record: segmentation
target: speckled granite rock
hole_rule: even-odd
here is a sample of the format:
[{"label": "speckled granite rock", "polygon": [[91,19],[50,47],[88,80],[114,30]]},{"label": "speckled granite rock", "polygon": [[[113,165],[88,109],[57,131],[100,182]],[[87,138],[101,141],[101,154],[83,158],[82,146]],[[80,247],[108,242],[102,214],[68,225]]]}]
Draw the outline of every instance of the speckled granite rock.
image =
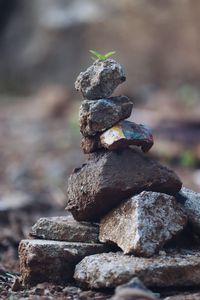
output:
[{"label": "speckled granite rock", "polygon": [[185,292],[185,293],[177,295],[171,296],[164,298],[164,300],[200,300],[200,295],[199,291],[198,293],[193,293]]},{"label": "speckled granite rock", "polygon": [[188,220],[193,226],[196,232],[200,234],[200,193],[197,193],[193,191],[190,189],[183,187],[180,191],[176,196],[177,201],[182,205],[188,216]]},{"label": "speckled granite rock", "polygon": [[73,243],[57,241],[41,240],[21,240],[19,247],[20,271],[22,276],[22,280],[24,285],[33,285],[37,283],[44,282],[65,283],[69,281],[73,278],[73,274],[75,266],[79,261],[85,257],[85,256],[104,252],[108,250],[105,245],[99,244],[77,243]]},{"label": "speckled granite rock", "polygon": [[103,131],[111,127],[115,124],[121,120],[128,118],[131,114],[133,103],[125,96],[121,96],[117,97],[113,97],[105,99],[100,99],[95,101],[91,100],[86,100],[82,102],[79,113],[80,131],[84,136],[90,136]]},{"label": "speckled granite rock", "polygon": [[93,224],[85,222],[76,222],[73,218],[65,217],[51,217],[47,218],[40,218],[32,228],[30,235],[33,237],[50,240],[55,240],[71,242],[97,243],[99,243],[98,237],[99,229],[98,224]]},{"label": "speckled granite rock", "polygon": [[178,287],[199,286],[200,282],[200,249],[182,249],[179,251],[174,249],[168,251],[165,255],[161,255],[150,258],[141,258],[129,255],[125,255],[121,252],[115,253],[106,253],[89,256],[84,258],[76,267],[74,277],[79,284],[84,284],[91,288],[113,288],[128,281],[133,277],[137,276],[147,287]]},{"label": "speckled granite rock", "polygon": [[118,286],[115,291],[115,295],[110,299],[112,300],[155,300],[157,299],[153,293],[145,287],[141,281],[136,277],[134,277],[134,278],[125,284]]},{"label": "speckled granite rock", "polygon": [[75,219],[83,221],[98,221],[100,217],[108,212],[122,201],[139,192],[146,190],[161,192],[169,194],[176,194],[181,188],[182,184],[180,180],[174,172],[135,150],[127,148],[120,151],[101,151],[89,155],[89,159],[79,168],[75,169],[69,178],[68,183],[68,201],[66,209],[72,213]]},{"label": "speckled granite rock", "polygon": [[85,72],[81,72],[77,78],[75,85],[76,90],[81,92],[84,98],[91,100],[99,99],[104,98],[110,97],[113,92],[117,86],[125,81],[126,79],[124,71],[121,65],[112,59],[107,59],[103,61],[101,60],[96,60]]},{"label": "speckled granite rock", "polygon": [[138,256],[150,257],[163,247],[163,245],[179,232],[182,231],[187,222],[187,218],[186,215],[180,207],[178,207],[174,197],[162,193],[150,192],[143,192],[124,202],[110,212],[105,216],[103,218],[100,223],[100,233],[99,238],[101,242],[114,242],[122,249],[125,254],[134,254]]},{"label": "speckled granite rock", "polygon": [[105,148],[109,150],[115,150],[121,148],[127,147],[130,145],[142,147],[141,148],[143,152],[148,152],[153,145],[153,138],[152,134],[149,129],[145,126],[141,124],[138,124],[125,120],[118,123],[100,135],[100,145]]}]

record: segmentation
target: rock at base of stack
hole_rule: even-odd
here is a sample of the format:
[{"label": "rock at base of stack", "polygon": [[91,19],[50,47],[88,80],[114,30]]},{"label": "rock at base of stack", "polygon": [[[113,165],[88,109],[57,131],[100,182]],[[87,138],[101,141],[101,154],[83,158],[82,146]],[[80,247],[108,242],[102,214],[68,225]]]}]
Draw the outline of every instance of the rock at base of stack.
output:
[{"label": "rock at base of stack", "polygon": [[98,254],[86,257],[76,266],[74,278],[78,283],[88,287],[101,289],[108,288],[114,288],[121,284],[125,283],[136,276],[148,287],[156,287],[160,288],[164,287],[173,288],[181,288],[199,286],[200,282],[200,248],[194,249],[190,248],[190,249],[170,249],[160,255],[155,256],[151,258],[142,258],[129,255],[124,255],[123,252]]},{"label": "rock at base of stack", "polygon": [[70,211],[73,214],[74,218],[80,221],[99,221],[99,219],[113,208],[117,206],[121,201],[126,199],[139,192],[146,190],[151,191],[162,192],[168,194],[175,194],[181,189],[182,183],[176,174],[171,170],[161,165],[154,160],[132,149],[127,148],[119,151],[101,151],[89,155],[89,159],[80,168],[76,168],[68,180],[68,201],[66,209]]},{"label": "rock at base of stack", "polygon": [[160,249],[175,235],[182,231],[187,222],[187,218],[182,208],[178,206],[174,197],[162,193],[150,192],[143,192],[124,202],[103,217],[100,223],[100,233],[99,238],[101,242],[114,242],[122,249],[125,254],[134,254],[138,256],[149,257],[156,253]]},{"label": "rock at base of stack", "polygon": [[86,256],[98,253],[106,252],[110,251],[111,248],[104,244],[99,243],[98,239],[99,229],[97,224],[90,224],[85,222],[79,223],[74,220],[70,217],[54,217],[52,218],[41,218],[32,228],[31,235],[37,238],[36,239],[28,240],[23,240],[20,242],[19,249],[20,269],[22,276],[22,281],[24,285],[34,285],[43,281],[58,283],[65,283],[70,282],[73,278],[74,270],[77,263]]},{"label": "rock at base of stack", "polygon": [[80,242],[95,243],[99,243],[98,235],[99,233],[99,228],[98,224],[93,223],[93,224],[85,222],[79,222],[75,221],[72,217],[50,217],[48,218],[40,218],[32,228],[30,234],[31,236],[39,239],[54,240],[72,242]]}]

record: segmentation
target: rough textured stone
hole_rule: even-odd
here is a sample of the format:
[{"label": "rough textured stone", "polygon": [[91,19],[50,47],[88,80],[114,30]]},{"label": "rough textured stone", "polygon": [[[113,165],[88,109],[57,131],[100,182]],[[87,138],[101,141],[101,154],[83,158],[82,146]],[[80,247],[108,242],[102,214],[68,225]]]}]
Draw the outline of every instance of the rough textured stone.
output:
[{"label": "rough textured stone", "polygon": [[199,300],[200,298],[200,293],[191,293],[185,292],[187,293],[177,295],[171,296],[164,298],[164,300]]},{"label": "rough textured stone", "polygon": [[183,187],[177,195],[176,198],[178,202],[180,202],[186,212],[187,213],[189,222],[192,224],[196,232],[200,234],[200,193],[197,193],[187,188]]},{"label": "rough textured stone", "polygon": [[97,151],[97,150],[102,148],[102,146],[100,144],[99,135],[97,135],[93,137],[83,137],[81,141],[81,148],[85,154],[87,154]]},{"label": "rough textured stone", "polygon": [[143,152],[148,152],[153,145],[153,138],[152,134],[148,128],[141,124],[139,125],[135,123],[128,121],[125,120],[120,122],[100,135],[100,142],[101,146],[108,149],[109,150],[113,150],[126,147],[130,145],[140,146]]},{"label": "rough textured stone", "polygon": [[92,288],[113,288],[128,281],[133,277],[137,276],[147,287],[175,287],[198,286],[200,283],[200,249],[185,249],[177,250],[173,249],[168,251],[165,255],[156,256],[151,258],[141,258],[130,255],[131,256],[125,255],[121,252],[115,253],[106,253],[94,255],[86,257],[76,266],[74,278],[75,278],[77,282],[84,284]]},{"label": "rough textured stone", "polygon": [[101,60],[96,60],[85,72],[81,72],[77,78],[75,85],[76,90],[80,91],[85,99],[93,100],[97,99],[106,98],[110,96],[118,85],[124,82],[126,79],[124,71],[121,65],[112,59],[107,59],[103,61]]},{"label": "rough textured stone", "polygon": [[187,222],[187,218],[182,209],[178,206],[174,197],[166,194],[153,192],[143,192],[124,202],[110,212],[105,216],[103,218],[100,223],[100,233],[99,238],[101,242],[114,242],[122,249],[125,254],[134,254],[138,256],[150,257],[157,251],[162,248],[165,243],[170,240],[173,236],[182,231]]},{"label": "rough textured stone", "polygon": [[100,99],[95,101],[91,100],[86,100],[82,102],[79,113],[80,129],[81,133],[85,136],[89,136],[94,135],[97,133],[102,132],[111,127],[115,124],[121,120],[128,118],[131,114],[133,103],[125,96],[120,96],[118,97],[113,97],[106,99]]},{"label": "rough textured stone", "polygon": [[115,291],[115,295],[110,299],[112,300],[155,300],[157,299],[151,291],[146,288],[140,280],[136,277],[135,277],[127,283],[122,285],[118,286]]},{"label": "rough textured stone", "polygon": [[46,281],[49,282],[61,283],[70,281],[72,279],[75,266],[78,262],[86,256],[92,254],[105,252],[107,248],[101,244],[75,243],[62,242],[58,241],[38,240],[21,240],[19,247],[20,271],[22,275],[23,284],[28,285],[26,284],[34,285],[34,284]]},{"label": "rough textured stone", "polygon": [[161,192],[169,194],[173,194],[177,192],[181,189],[182,183],[174,172],[156,162],[143,154],[129,148],[118,151],[101,151],[89,155],[89,160],[80,167],[75,169],[69,178],[68,183],[68,201],[66,209],[72,212],[73,216],[78,220],[89,221],[98,221],[100,217],[119,204],[122,200],[126,199],[139,192],[146,190]]},{"label": "rough textured stone", "polygon": [[99,230],[99,226],[93,223],[93,224],[85,222],[76,222],[73,218],[65,217],[52,217],[48,218],[40,218],[34,226],[33,226],[30,234],[34,237],[39,238],[50,240],[55,240],[71,242],[76,242],[95,243],[99,243],[98,236]]}]

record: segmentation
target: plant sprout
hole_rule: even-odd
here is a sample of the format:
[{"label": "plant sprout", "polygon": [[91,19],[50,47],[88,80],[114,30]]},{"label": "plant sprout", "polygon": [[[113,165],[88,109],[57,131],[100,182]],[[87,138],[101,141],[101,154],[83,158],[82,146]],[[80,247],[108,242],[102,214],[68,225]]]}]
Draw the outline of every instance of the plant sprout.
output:
[{"label": "plant sprout", "polygon": [[97,58],[103,61],[105,60],[116,53],[115,51],[111,51],[104,54],[104,55],[100,53],[95,50],[90,50],[89,52],[93,54],[95,56],[90,57],[94,60],[98,59]]}]

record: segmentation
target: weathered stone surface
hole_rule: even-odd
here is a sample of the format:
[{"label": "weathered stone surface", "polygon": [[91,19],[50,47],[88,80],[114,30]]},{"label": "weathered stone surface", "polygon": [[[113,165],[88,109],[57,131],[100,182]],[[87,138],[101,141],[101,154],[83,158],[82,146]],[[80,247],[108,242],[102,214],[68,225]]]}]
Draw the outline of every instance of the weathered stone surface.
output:
[{"label": "weathered stone surface", "polygon": [[163,299],[165,300],[199,300],[200,298],[200,293],[190,293],[188,292],[186,293],[173,296],[170,296]]},{"label": "weathered stone surface", "polygon": [[79,168],[75,169],[69,178],[68,183],[68,201],[66,209],[72,212],[74,219],[86,221],[98,221],[100,217],[119,204],[123,200],[128,198],[135,194],[145,190],[155,191],[170,194],[174,194],[180,190],[182,185],[181,181],[174,172],[156,162],[143,154],[129,148],[118,151],[101,151],[89,155],[89,159]]},{"label": "weathered stone surface", "polygon": [[180,251],[173,249],[175,250],[170,250],[164,255],[157,256],[150,258],[141,258],[130,255],[131,256],[125,255],[121,252],[115,253],[106,253],[94,255],[86,257],[76,266],[74,278],[75,278],[77,282],[84,284],[92,288],[113,288],[128,281],[133,277],[137,276],[147,287],[175,287],[198,286],[200,283],[200,249],[181,249]]},{"label": "weathered stone surface", "polygon": [[188,216],[189,224],[190,222],[193,226],[196,232],[200,234],[200,194],[193,191],[187,188],[183,187],[182,188],[178,194],[176,196],[177,201],[183,206]]},{"label": "weathered stone surface", "polygon": [[70,281],[72,279],[75,266],[78,262],[86,256],[92,254],[105,252],[107,248],[101,244],[75,243],[62,242],[58,241],[40,240],[21,240],[19,247],[20,271],[22,275],[23,284],[27,285],[28,284],[32,285],[38,283],[46,281],[49,282],[61,283]]},{"label": "weathered stone surface", "polygon": [[111,127],[115,124],[121,120],[128,118],[131,114],[133,103],[125,96],[120,96],[118,97],[113,97],[105,99],[100,99],[95,101],[91,100],[86,100],[82,102],[79,113],[80,129],[81,133],[85,136],[89,136],[94,135],[97,133],[102,132]]},{"label": "weathered stone surface", "polygon": [[73,219],[68,217],[50,217],[48,218],[40,218],[32,228],[30,235],[34,237],[44,239],[51,240],[55,240],[71,242],[97,243],[99,243],[98,237],[99,229],[98,224],[93,224],[85,222],[78,222]]},{"label": "weathered stone surface", "polygon": [[140,146],[143,152],[148,152],[153,145],[153,138],[152,134],[149,129],[145,126],[141,124],[139,125],[135,123],[126,120],[120,122],[100,135],[100,143],[103,147],[108,149],[109,150],[113,150],[126,147],[130,145]]},{"label": "weathered stone surface", "polygon": [[110,299],[113,300],[140,300],[138,299],[145,300],[155,300],[157,299],[151,291],[146,288],[140,280],[136,277],[135,277],[127,283],[122,285],[118,286],[115,291],[115,295]]},{"label": "weathered stone surface", "polygon": [[153,192],[143,192],[124,202],[110,212],[105,216],[103,218],[100,223],[100,233],[99,238],[101,242],[114,242],[122,249],[125,254],[134,254],[138,256],[150,257],[163,247],[163,245],[179,232],[182,231],[187,222],[187,217],[183,210],[179,207],[177,205],[175,198],[166,194]]},{"label": "weathered stone surface", "polygon": [[112,59],[107,59],[103,61],[101,60],[96,60],[85,72],[81,72],[77,78],[75,85],[76,90],[80,91],[84,98],[91,100],[106,98],[110,96],[118,85],[124,82],[126,79],[124,71],[121,65]]},{"label": "weathered stone surface", "polygon": [[97,135],[93,137],[83,137],[81,141],[81,148],[85,154],[87,154],[97,151],[97,150],[102,148],[102,146],[100,144],[99,135]]}]

